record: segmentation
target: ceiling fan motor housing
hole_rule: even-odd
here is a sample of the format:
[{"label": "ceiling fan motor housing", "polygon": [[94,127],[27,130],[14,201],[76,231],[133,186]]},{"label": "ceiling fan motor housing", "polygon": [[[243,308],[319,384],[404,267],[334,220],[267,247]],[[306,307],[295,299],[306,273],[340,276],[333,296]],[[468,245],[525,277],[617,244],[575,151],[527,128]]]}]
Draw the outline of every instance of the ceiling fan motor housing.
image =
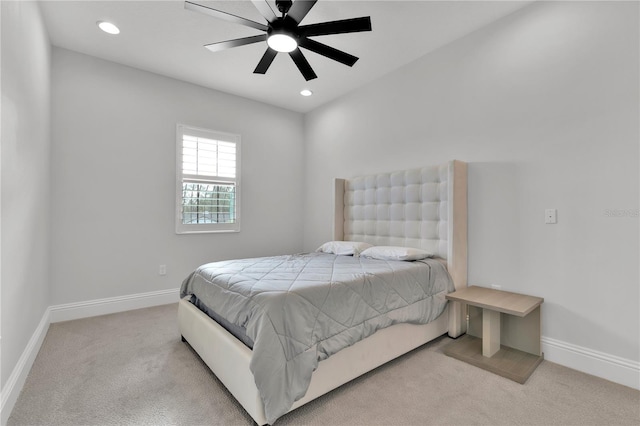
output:
[{"label": "ceiling fan motor housing", "polygon": [[297,23],[292,19],[287,16],[283,18],[278,18],[272,22],[268,24],[267,36],[269,37],[276,34],[281,34],[289,36],[298,41],[299,35],[297,29]]}]

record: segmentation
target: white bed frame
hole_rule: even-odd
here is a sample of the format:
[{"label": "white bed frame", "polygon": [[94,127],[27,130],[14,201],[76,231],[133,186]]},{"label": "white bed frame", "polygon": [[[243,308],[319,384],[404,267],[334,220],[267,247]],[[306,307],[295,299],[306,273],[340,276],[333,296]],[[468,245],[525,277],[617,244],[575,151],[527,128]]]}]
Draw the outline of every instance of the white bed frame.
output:
[{"label": "white bed frame", "polygon": [[[439,256],[446,260],[448,270],[454,281],[456,290],[467,286],[467,170],[466,163],[454,160],[440,166],[349,180],[335,179],[335,216],[334,225],[335,239],[364,241],[379,245],[399,245],[434,249]],[[384,329],[320,362],[313,374],[310,385],[304,397],[293,404],[291,411],[375,368],[448,332],[451,337],[457,337],[465,332],[465,323],[461,307],[449,304],[444,313],[434,321],[426,325],[398,324]],[[263,404],[249,368],[252,351],[191,303],[184,299],[179,302],[178,319],[181,334],[259,426],[267,423]],[[426,220],[418,239],[406,232],[415,232],[415,226],[390,226],[398,231],[389,232],[389,218],[371,218],[370,213],[364,213],[364,224],[357,225],[357,216],[363,214],[362,202],[354,209],[353,192],[361,184],[371,197],[363,192],[356,198],[377,204],[375,193],[376,182],[403,182],[407,189],[394,187],[394,191],[406,192],[410,199],[417,186],[426,182],[414,182],[420,175],[439,194],[436,200],[428,200],[431,204],[439,203],[437,217]],[[375,235],[375,229],[385,229],[384,235]],[[396,201],[387,199],[388,204]],[[406,203],[412,200],[404,200],[400,203]]]}]

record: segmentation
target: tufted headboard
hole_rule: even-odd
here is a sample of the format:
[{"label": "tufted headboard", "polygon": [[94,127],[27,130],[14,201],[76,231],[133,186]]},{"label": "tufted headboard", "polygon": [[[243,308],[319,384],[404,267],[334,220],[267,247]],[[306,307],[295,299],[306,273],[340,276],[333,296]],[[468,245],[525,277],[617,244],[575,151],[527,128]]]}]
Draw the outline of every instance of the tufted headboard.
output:
[{"label": "tufted headboard", "polygon": [[420,248],[426,250],[447,261],[447,267],[457,289],[467,286],[467,164],[453,159],[445,164],[389,173],[385,173],[347,179],[335,179],[335,205],[334,236],[335,240],[362,241],[375,245],[388,245]]}]

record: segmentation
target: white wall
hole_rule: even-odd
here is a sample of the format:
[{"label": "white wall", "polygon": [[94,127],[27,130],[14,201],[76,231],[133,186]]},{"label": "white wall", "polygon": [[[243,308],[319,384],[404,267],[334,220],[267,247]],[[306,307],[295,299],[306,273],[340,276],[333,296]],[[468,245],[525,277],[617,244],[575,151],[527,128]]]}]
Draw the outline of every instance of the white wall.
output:
[{"label": "white wall", "polygon": [[1,1],[1,44],[2,65],[1,84],[1,193],[1,280],[2,285],[1,304],[1,383],[4,393],[6,384],[50,302],[49,280],[50,262],[50,79],[50,46],[37,2]]},{"label": "white wall", "polygon": [[[52,172],[53,178],[52,305],[176,288],[195,267],[205,262],[231,258],[281,254],[300,251],[302,246],[302,198],[303,118],[300,114],[54,47],[52,71]],[[240,233],[186,235],[176,235],[174,230],[176,122],[242,135],[242,213]],[[167,276],[158,276],[159,264],[167,264]]]},{"label": "white wall", "polygon": [[[638,6],[637,2],[542,2],[529,7],[445,47],[354,93],[309,113],[305,118],[306,152],[305,249],[312,249],[331,237],[332,179],[439,163],[455,158],[469,162],[469,284],[483,285],[498,284],[505,289],[544,297],[542,324],[545,337],[629,360],[639,361],[639,221],[636,213],[622,217],[607,217],[606,209],[639,209],[639,57]],[[558,225],[544,225],[544,209],[558,208]]]}]

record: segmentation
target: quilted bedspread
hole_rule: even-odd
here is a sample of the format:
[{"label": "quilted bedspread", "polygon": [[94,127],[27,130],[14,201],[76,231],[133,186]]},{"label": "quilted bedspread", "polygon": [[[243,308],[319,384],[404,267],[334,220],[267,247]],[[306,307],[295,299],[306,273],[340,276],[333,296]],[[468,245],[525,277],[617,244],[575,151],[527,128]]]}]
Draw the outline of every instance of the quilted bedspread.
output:
[{"label": "quilted bedspread", "polygon": [[375,260],[360,257],[342,256],[320,253],[305,254],[224,261],[206,264],[194,271],[182,284],[181,297],[194,294],[206,305],[232,323],[245,328],[247,335],[255,342],[250,367],[264,404],[267,420],[271,423],[288,411],[294,402],[304,396],[318,362],[370,335],[381,329],[400,322],[427,323],[437,318],[446,306],[445,294],[454,290],[453,283],[443,264],[433,259],[412,262]]}]

